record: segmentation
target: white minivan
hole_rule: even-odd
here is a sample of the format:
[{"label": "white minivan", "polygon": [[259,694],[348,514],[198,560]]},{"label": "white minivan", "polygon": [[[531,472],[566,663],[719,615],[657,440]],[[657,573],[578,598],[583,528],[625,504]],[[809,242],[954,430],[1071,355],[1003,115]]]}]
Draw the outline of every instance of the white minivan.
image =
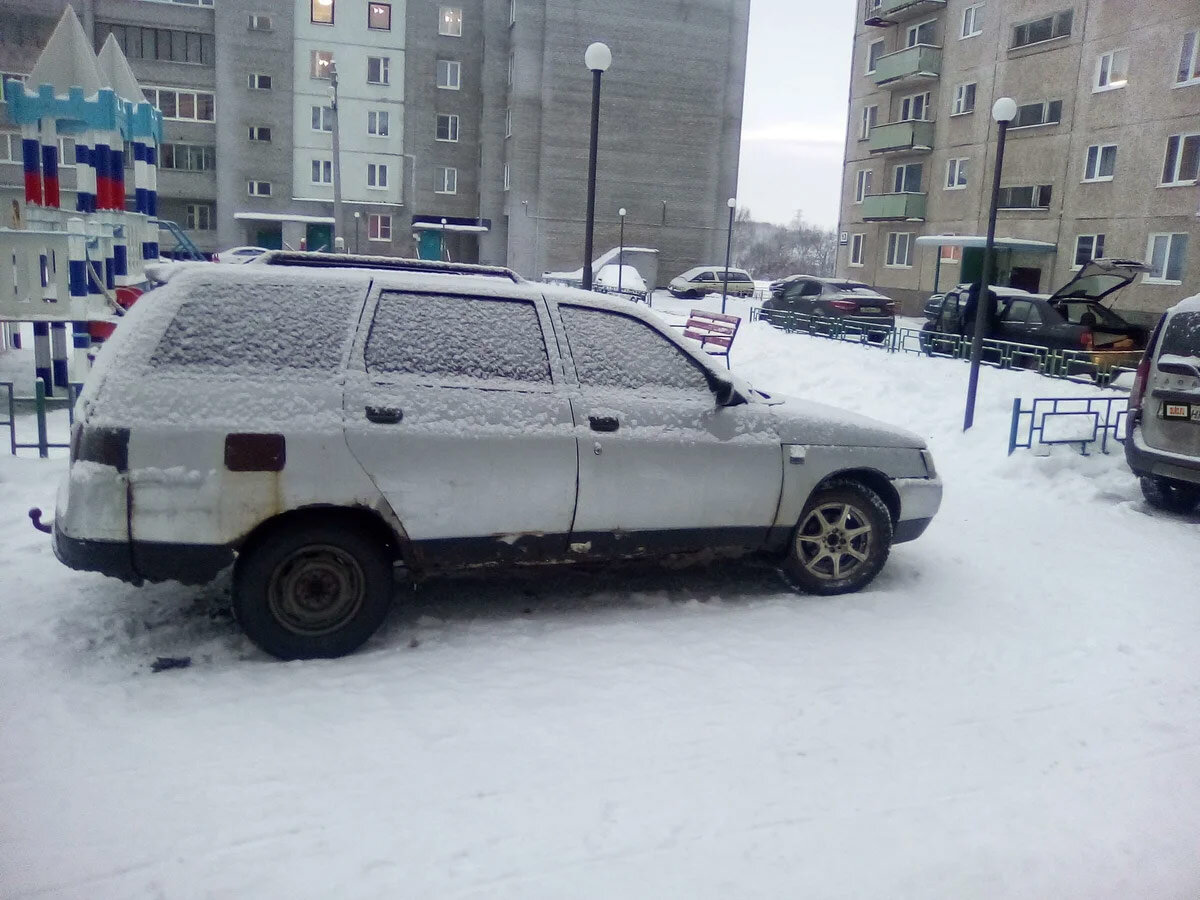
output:
[{"label": "white minivan", "polygon": [[768,395],[741,382],[642,307],[590,293],[526,282],[507,269],[389,259],[275,252],[243,267],[180,264],[158,274],[166,283],[139,301],[103,349],[80,397],[68,475],[60,487],[53,529],[56,554],[66,565],[131,581],[206,582],[233,564],[234,610],[244,630],[261,648],[281,658],[336,656],[355,650],[377,629],[389,609],[397,563],[414,576],[467,566],[520,565],[688,554],[762,554],[776,561],[797,588],[827,595],[859,589],[875,578],[894,543],[918,538],[939,507],[942,489],[924,440],[905,431],[811,402]]}]

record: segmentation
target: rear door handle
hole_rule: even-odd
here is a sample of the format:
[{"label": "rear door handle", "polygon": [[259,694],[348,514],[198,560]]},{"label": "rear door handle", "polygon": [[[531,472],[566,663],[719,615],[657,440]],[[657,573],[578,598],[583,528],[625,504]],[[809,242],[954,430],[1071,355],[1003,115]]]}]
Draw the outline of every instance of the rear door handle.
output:
[{"label": "rear door handle", "polygon": [[599,432],[616,432],[619,428],[619,421],[616,417],[608,416],[590,416],[589,419],[591,430]]},{"label": "rear door handle", "polygon": [[402,421],[403,417],[403,411],[398,408],[394,408],[371,406],[365,407],[365,414],[368,421],[378,424],[396,424]]}]

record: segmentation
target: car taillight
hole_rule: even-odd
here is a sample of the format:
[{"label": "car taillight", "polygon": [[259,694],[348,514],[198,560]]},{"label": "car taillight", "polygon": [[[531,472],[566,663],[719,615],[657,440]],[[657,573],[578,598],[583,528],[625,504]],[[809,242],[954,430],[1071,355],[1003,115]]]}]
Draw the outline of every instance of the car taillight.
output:
[{"label": "car taillight", "polygon": [[1092,350],[1094,347],[1094,336],[1092,331],[1085,329],[1080,335],[1080,344],[1083,349],[1088,350]]},{"label": "car taillight", "polygon": [[896,306],[894,302],[889,302],[884,305],[885,312],[890,315],[895,315],[896,310]]},{"label": "car taillight", "polygon": [[855,301],[845,300],[833,300],[829,302],[831,306],[839,310],[851,312],[857,310],[857,304]]},{"label": "car taillight", "polygon": [[91,462],[115,467],[119,472],[128,472],[128,447],[130,432],[129,428],[122,428],[88,425],[77,422],[73,429],[71,445],[71,462]]},{"label": "car taillight", "polygon": [[1150,354],[1146,352],[1138,366],[1130,392],[1129,405],[1129,411],[1132,418],[1142,410],[1145,391],[1149,378],[1151,362]]}]

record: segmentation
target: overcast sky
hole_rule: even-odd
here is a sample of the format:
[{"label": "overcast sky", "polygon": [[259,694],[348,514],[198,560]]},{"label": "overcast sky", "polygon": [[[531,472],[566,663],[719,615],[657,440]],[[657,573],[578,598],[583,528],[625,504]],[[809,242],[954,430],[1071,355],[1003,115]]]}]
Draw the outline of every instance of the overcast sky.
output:
[{"label": "overcast sky", "polygon": [[756,220],[787,223],[798,209],[809,222],[831,228],[837,225],[854,21],[857,3],[786,0],[751,0],[751,10],[741,163],[739,178],[739,204],[750,209]]}]

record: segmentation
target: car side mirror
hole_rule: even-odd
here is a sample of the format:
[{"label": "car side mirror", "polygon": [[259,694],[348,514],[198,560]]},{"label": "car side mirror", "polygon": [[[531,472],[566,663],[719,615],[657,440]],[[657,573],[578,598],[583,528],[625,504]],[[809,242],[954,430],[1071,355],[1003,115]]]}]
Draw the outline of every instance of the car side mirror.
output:
[{"label": "car side mirror", "polygon": [[716,378],[713,382],[713,390],[717,406],[722,407],[735,406],[747,402],[737,391],[732,381]]}]

